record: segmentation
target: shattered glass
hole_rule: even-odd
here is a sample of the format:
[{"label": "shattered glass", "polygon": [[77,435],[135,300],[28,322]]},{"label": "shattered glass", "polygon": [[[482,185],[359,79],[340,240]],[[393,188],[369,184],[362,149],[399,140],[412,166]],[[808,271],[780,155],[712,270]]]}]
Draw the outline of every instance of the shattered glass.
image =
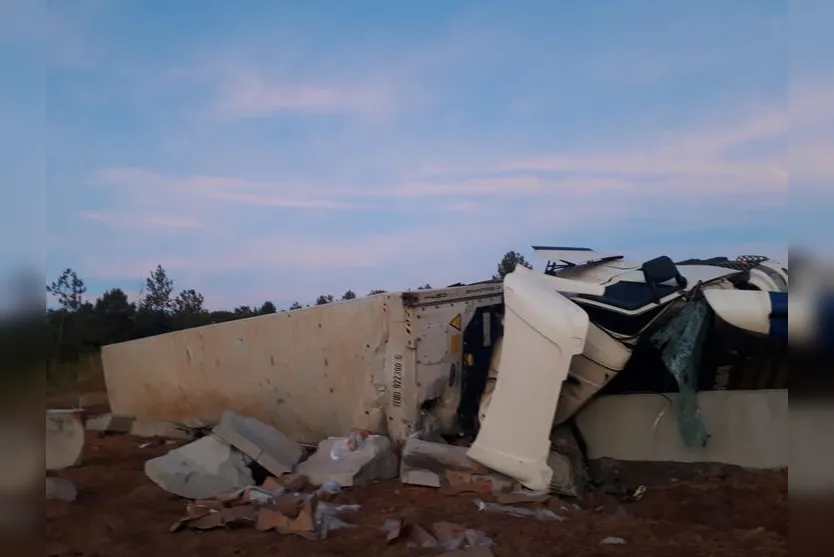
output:
[{"label": "shattered glass", "polygon": [[705,300],[699,299],[690,302],[667,324],[653,335],[650,340],[653,346],[661,350],[661,358],[669,372],[675,377],[680,393],[676,405],[679,430],[686,445],[690,447],[702,447],[706,445],[710,436],[705,424],[696,397],[702,347],[708,331],[710,310]]}]

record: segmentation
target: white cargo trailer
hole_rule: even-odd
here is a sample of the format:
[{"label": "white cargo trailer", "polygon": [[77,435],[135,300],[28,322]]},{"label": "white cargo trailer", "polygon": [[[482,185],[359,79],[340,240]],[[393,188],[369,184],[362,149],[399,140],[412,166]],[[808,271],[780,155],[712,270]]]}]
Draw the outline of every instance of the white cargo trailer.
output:
[{"label": "white cargo trailer", "polygon": [[[365,298],[200,327],[106,346],[102,350],[103,366],[112,412],[141,418],[179,422],[216,421],[225,409],[240,412],[271,424],[299,442],[313,444],[329,436],[342,436],[354,428],[387,434],[398,441],[431,422],[448,433],[456,430],[466,368],[481,366],[486,376],[494,340],[498,338],[503,306],[503,283],[488,282],[474,285],[376,295]],[[471,406],[473,415],[477,412],[477,399]]]}]

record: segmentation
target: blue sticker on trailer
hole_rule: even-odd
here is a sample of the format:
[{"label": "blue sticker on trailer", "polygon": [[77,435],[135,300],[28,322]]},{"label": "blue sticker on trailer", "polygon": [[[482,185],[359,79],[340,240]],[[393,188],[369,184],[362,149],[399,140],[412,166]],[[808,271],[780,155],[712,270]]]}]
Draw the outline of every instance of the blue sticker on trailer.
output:
[{"label": "blue sticker on trailer", "polygon": [[788,336],[788,292],[770,292],[769,294],[771,307],[769,336],[777,338],[782,338],[786,339]]}]

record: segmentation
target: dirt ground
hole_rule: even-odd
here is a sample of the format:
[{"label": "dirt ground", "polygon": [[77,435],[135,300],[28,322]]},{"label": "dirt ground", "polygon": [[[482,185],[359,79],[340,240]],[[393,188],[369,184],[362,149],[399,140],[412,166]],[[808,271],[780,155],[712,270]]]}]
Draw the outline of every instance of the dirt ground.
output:
[{"label": "dirt ground", "polygon": [[[567,519],[563,522],[545,522],[477,511],[474,494],[443,495],[431,488],[406,487],[393,480],[344,491],[334,501],[361,505],[361,511],[346,518],[356,527],[333,532],[327,540],[317,541],[250,529],[169,532],[169,528],[184,513],[185,501],[164,492],[143,475],[144,462],[167,451],[171,446],[139,447],[146,440],[125,436],[102,437],[90,433],[82,466],[64,471],[63,475],[77,484],[80,493],[75,503],[46,502],[46,555],[67,557],[196,556],[204,557],[305,555],[310,556],[392,556],[420,554],[400,541],[388,545],[380,528],[387,518],[399,516],[426,527],[437,521],[449,521],[484,531],[495,543],[492,549],[495,556],[539,555],[576,557],[602,555],[657,557],[674,555],[703,556],[787,555],[788,524],[787,473],[756,473],[720,470],[717,478],[696,474],[689,480],[682,471],[673,482],[671,469],[663,473],[669,480],[661,483],[659,473],[650,474],[654,480],[641,500],[628,503],[618,496],[593,491],[575,507],[572,502],[553,499],[546,505]],[[624,538],[626,545],[600,545],[601,539],[611,536]]]}]

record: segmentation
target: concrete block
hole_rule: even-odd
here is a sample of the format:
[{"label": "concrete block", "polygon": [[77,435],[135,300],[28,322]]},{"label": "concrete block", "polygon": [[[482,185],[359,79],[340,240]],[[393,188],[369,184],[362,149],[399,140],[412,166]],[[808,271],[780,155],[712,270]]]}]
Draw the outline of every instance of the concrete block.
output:
[{"label": "concrete block", "polygon": [[320,442],[317,451],[307,460],[296,466],[296,473],[306,476],[312,485],[319,486],[330,480],[336,481],[343,487],[361,485],[372,481],[396,478],[398,473],[398,458],[389,439],[379,435],[372,435],[363,440],[355,451],[344,453],[342,460],[334,460],[331,455],[335,445],[343,443],[344,438],[330,438]]},{"label": "concrete block", "polygon": [[171,422],[159,420],[137,419],[132,422],[130,429],[130,434],[136,436],[145,438],[154,437],[159,437],[169,439],[191,440],[193,436],[189,428]]},{"label": "concrete block", "polygon": [[46,411],[45,464],[46,470],[59,470],[81,464],[82,453],[85,442],[85,431],[82,416],[82,412],[74,409],[55,409]]},{"label": "concrete block", "polygon": [[110,414],[104,414],[102,415],[93,417],[86,420],[85,426],[88,431],[96,431],[108,433],[129,433],[134,421],[134,417]]},{"label": "concrete block", "polygon": [[281,432],[255,419],[229,411],[225,411],[213,432],[216,436],[220,437],[263,467],[272,474],[276,476],[291,472],[303,455],[303,448]]},{"label": "concrete block", "polygon": [[145,465],[145,472],[148,477],[164,490],[182,497],[193,499],[207,499],[254,484],[252,473],[243,455],[223,440],[213,435],[208,435],[157,458],[147,461]]},{"label": "concrete block", "polygon": [[52,499],[62,500],[72,502],[77,498],[77,488],[73,483],[66,479],[55,477],[45,477],[46,487],[45,497],[47,500]]},{"label": "concrete block", "polygon": [[[795,417],[789,405],[789,390],[752,390],[702,391],[697,393],[698,404],[711,437],[705,447],[688,447],[681,437],[675,406],[679,403],[679,393],[670,393],[665,397],[649,394],[606,395],[593,398],[576,416],[576,421],[586,445],[589,459],[612,458],[617,460],[634,461],[699,463],[717,463],[762,469],[776,469],[788,467],[791,444],[791,422]],[[822,465],[821,470],[829,469]]]},{"label": "concrete block", "polygon": [[466,455],[467,447],[432,442],[415,439],[408,439],[404,445],[400,467],[400,478],[402,483],[439,488],[446,483],[446,471],[463,472],[475,474],[488,474],[488,469],[474,462]]}]

